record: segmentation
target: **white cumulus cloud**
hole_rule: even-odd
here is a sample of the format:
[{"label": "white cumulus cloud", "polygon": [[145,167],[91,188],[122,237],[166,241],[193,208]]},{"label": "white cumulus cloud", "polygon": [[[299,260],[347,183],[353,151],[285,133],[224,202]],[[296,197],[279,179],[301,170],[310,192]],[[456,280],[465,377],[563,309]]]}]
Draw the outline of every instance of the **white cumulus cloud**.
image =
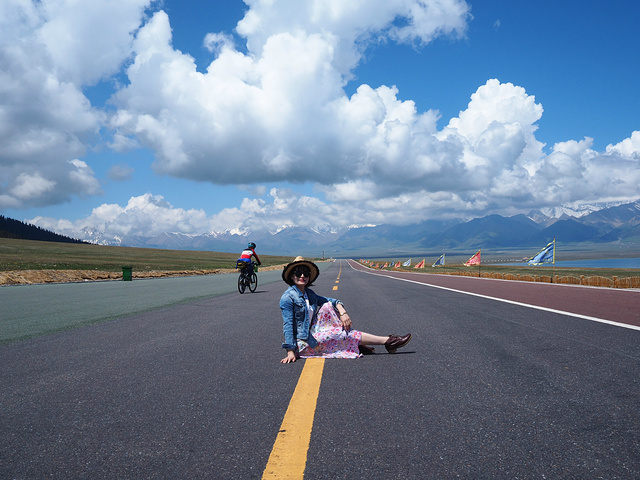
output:
[{"label": "white cumulus cloud", "polygon": [[131,41],[140,24],[144,9],[151,0],[93,0],[89,1],[55,0],[40,2],[17,0],[4,0],[0,7],[0,208],[17,208],[55,204],[67,201],[73,196],[88,196],[98,194],[100,189],[92,169],[81,159],[86,153],[89,145],[97,139],[99,130],[106,120],[106,114],[92,106],[82,90],[84,86],[91,85],[116,73],[131,53]]},{"label": "white cumulus cloud", "polygon": [[[349,2],[310,1],[301,3],[283,0],[274,2],[247,2],[251,8],[237,26],[237,32],[246,38],[248,53],[237,51],[227,36],[217,33],[208,34],[204,42],[220,52],[204,74],[198,71],[192,57],[173,48],[169,16],[160,11],[140,30],[134,45],[135,59],[126,72],[131,83],[115,96],[119,110],[111,123],[120,136],[140,138],[142,144],[156,152],[155,168],[161,173],[222,184],[243,182],[248,168],[262,181],[312,181],[327,185],[365,175],[374,176],[397,171],[398,164],[410,162],[419,150],[432,147],[427,136],[435,130],[436,113],[417,113],[413,101],[399,101],[395,87],[362,85],[350,99],[343,89],[369,42],[390,41],[427,43],[439,34],[464,34],[469,13],[467,4],[458,0]],[[404,20],[402,28],[395,25],[398,19]]]},{"label": "white cumulus cloud", "polygon": [[187,210],[175,207],[165,200],[163,196],[148,193],[137,197],[131,197],[127,205],[123,206],[115,204],[103,204],[95,208],[88,217],[72,222],[62,219],[57,219],[42,217],[34,217],[29,222],[48,229],[76,238],[87,238],[87,232],[102,232],[107,238],[120,237],[130,235],[151,236],[166,232],[178,232],[182,233],[205,232],[209,229],[209,219],[202,209],[191,209]]}]

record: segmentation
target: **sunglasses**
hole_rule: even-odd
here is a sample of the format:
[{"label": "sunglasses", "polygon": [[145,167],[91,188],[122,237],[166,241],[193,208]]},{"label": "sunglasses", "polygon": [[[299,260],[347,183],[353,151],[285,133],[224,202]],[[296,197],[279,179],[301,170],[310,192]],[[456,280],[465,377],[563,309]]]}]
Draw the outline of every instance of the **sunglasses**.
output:
[{"label": "sunglasses", "polygon": [[305,277],[309,278],[311,273],[309,268],[307,267],[297,267],[293,269],[293,273],[296,277],[300,277],[304,275]]}]

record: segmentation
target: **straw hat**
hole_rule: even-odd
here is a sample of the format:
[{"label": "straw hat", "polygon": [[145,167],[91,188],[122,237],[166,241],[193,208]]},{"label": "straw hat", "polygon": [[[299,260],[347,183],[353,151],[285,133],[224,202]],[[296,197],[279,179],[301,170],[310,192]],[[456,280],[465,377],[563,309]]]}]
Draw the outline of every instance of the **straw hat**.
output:
[{"label": "straw hat", "polygon": [[292,262],[285,266],[282,273],[282,277],[285,282],[290,285],[293,285],[293,281],[291,279],[291,273],[295,267],[303,265],[309,268],[311,273],[309,281],[307,285],[311,285],[315,281],[319,275],[319,270],[317,266],[312,262],[304,259],[302,256],[298,256]]}]

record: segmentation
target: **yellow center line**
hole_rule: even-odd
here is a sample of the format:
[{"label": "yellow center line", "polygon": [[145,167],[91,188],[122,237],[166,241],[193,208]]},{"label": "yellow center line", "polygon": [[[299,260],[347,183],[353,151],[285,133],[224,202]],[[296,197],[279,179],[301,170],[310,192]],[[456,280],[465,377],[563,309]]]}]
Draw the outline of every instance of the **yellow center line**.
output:
[{"label": "yellow center line", "polygon": [[[335,283],[338,284],[340,280],[341,270],[342,266],[342,262],[340,262],[340,266],[338,275],[336,280]],[[338,290],[338,286],[336,285],[334,286],[333,287],[333,291],[334,291]]]},{"label": "yellow center line", "polygon": [[307,359],[304,366],[275,442],[266,467],[263,473],[262,479],[303,479],[314,418],[324,365],[324,359]]}]

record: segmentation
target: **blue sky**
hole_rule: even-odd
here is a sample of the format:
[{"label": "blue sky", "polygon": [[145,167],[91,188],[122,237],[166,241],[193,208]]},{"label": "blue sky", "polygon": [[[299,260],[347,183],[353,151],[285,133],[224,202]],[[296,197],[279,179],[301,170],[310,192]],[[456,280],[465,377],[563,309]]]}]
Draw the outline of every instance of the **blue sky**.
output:
[{"label": "blue sky", "polygon": [[637,200],[640,196],[640,106],[638,61],[640,6],[632,2],[400,0],[338,1],[260,0],[248,1],[53,0],[45,3],[7,0],[0,11],[0,213],[80,238],[89,230],[102,230],[107,237],[175,231],[194,234],[229,229],[244,231],[296,225],[311,227],[390,223],[405,224],[435,218],[471,218],[493,213],[509,215],[558,205]]}]

